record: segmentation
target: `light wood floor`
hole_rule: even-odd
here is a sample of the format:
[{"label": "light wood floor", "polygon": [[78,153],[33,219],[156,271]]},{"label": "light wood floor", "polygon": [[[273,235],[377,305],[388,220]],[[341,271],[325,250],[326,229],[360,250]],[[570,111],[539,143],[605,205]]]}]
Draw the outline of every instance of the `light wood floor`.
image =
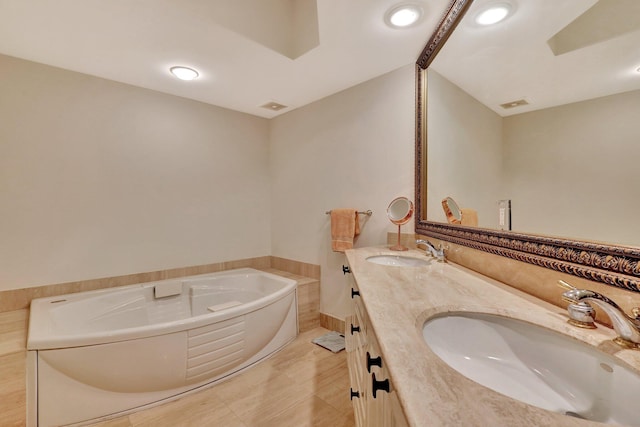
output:
[{"label": "light wood floor", "polygon": [[[237,376],[209,388],[165,404],[92,425],[102,427],[175,426],[258,427],[262,426],[285,427],[317,426],[338,427],[354,427],[353,411],[349,399],[349,380],[345,351],[335,354],[312,343],[312,339],[329,331],[322,328],[317,328],[300,334],[297,339],[275,355]],[[0,356],[0,376],[2,383],[0,394],[0,426],[20,426],[25,424],[24,361],[24,352]]]},{"label": "light wood floor", "polygon": [[28,310],[22,310],[0,313],[0,427],[24,426],[26,415],[26,394],[25,390],[26,372],[26,331],[28,319]]}]

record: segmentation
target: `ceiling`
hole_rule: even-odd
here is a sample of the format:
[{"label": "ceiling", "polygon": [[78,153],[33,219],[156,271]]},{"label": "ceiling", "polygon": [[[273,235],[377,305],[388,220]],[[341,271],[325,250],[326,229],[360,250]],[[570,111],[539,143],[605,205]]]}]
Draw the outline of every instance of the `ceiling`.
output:
[{"label": "ceiling", "polygon": [[[392,29],[384,23],[385,12],[402,0],[54,0],[0,0],[0,53],[24,59],[191,99],[263,117],[270,118],[317,100],[415,61],[448,5],[449,0],[418,0],[424,11],[423,20],[416,26],[406,29]],[[176,65],[188,66],[199,70],[200,78],[189,82],[178,80],[169,73],[169,68]],[[259,107],[271,101],[289,106],[278,112]]]},{"label": "ceiling", "polygon": [[[432,63],[431,67],[498,114],[505,116],[640,89],[640,7],[639,0],[506,0],[514,6],[515,12],[503,22],[492,26],[483,27],[475,23],[474,19],[482,8],[496,0],[475,0],[463,20]],[[509,109],[502,108],[500,104],[511,103],[523,99],[529,104]]]}]

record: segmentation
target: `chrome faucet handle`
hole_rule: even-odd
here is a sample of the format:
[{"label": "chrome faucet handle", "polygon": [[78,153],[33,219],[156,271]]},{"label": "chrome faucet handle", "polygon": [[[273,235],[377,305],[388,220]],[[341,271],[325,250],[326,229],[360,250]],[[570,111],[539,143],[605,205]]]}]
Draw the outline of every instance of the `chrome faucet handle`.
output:
[{"label": "chrome faucet handle", "polygon": [[426,248],[426,252],[432,256],[435,257],[438,262],[446,262],[444,249],[440,243],[440,249],[436,249],[434,245],[430,241],[423,239],[419,239],[415,241],[417,247],[419,245],[424,245]]},{"label": "chrome faucet handle", "polygon": [[567,306],[567,310],[570,318],[569,317],[568,323],[575,326],[582,328],[589,329],[596,329],[595,320],[595,311],[592,306],[585,302],[581,302],[579,303],[571,303]]},{"label": "chrome faucet handle", "polygon": [[[624,348],[640,349],[640,308],[636,307],[632,309],[632,315],[626,314],[622,308],[612,300],[604,295],[594,291],[586,289],[568,289],[562,295],[562,299],[569,303],[570,318],[572,314],[571,310],[582,303],[590,303],[595,305],[607,315],[615,331],[619,335],[612,341]],[[566,289],[568,284],[566,282],[558,284]],[[570,320],[570,323],[575,323]]]},{"label": "chrome faucet handle", "polygon": [[567,307],[569,318],[568,323],[581,328],[590,329],[596,329],[595,320],[595,311],[591,305],[582,301],[576,302],[572,295],[579,290],[574,286],[563,280],[558,280],[557,285],[567,291],[562,294],[562,299],[569,303]]}]

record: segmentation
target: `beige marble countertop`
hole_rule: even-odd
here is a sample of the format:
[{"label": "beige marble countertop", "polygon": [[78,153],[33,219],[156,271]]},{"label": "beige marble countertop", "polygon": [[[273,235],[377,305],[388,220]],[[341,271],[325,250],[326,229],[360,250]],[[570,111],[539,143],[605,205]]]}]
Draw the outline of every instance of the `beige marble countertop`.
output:
[{"label": "beige marble countertop", "polygon": [[[387,254],[425,258],[424,251],[412,250],[402,253],[391,251],[385,246],[347,250],[346,255],[377,338],[393,384],[411,426],[473,426],[484,427],[510,426],[602,426],[606,424],[577,419],[542,409],[514,400],[469,380],[451,368],[429,349],[422,337],[422,327],[426,319],[444,312],[478,312],[498,314],[523,320],[566,334],[611,353],[636,368],[640,368],[640,350],[619,350],[610,340],[616,336],[612,329],[601,326],[594,330],[585,330],[568,325],[566,311],[508,286],[454,264],[433,262],[427,267],[399,267],[379,265],[365,261],[368,256]],[[558,296],[563,292],[558,287]]]}]

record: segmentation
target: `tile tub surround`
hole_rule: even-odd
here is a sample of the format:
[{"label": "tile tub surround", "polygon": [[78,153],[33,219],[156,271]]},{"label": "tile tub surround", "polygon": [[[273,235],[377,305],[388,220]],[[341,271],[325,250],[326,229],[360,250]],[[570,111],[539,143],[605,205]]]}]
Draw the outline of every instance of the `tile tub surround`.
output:
[{"label": "tile tub surround", "polygon": [[13,290],[0,292],[0,313],[27,309],[32,299],[107,288],[147,282],[216,272],[233,269],[248,267],[269,272],[296,280],[298,284],[298,311],[299,331],[303,332],[320,326],[320,266],[276,257],[262,257],[165,270],[105,278]]},{"label": "tile tub surround", "polygon": [[[319,280],[302,276],[273,268],[260,268],[260,270],[298,281],[297,289],[298,295],[298,328],[300,333],[319,327],[321,320],[321,314],[319,310],[320,298],[319,300],[320,284]],[[29,309],[21,309],[17,310],[0,312],[0,356],[16,352],[26,351],[26,344],[28,329]]]},{"label": "tile tub surround", "polygon": [[48,285],[0,291],[0,312],[10,311],[28,308],[32,299],[107,288],[188,276],[215,272],[246,267],[258,269],[271,268],[271,256],[251,258],[200,265],[124,275]]},{"label": "tile tub surround", "polygon": [[320,281],[320,266],[271,256],[259,257],[192,266],[110,277],[25,288],[0,291],[0,312],[4,312],[28,308],[32,299],[107,288],[188,276],[222,271],[239,268],[253,268],[262,270],[271,268]]},{"label": "tile tub surround", "polygon": [[[574,337],[615,355],[636,368],[640,368],[640,351],[630,350],[617,351],[610,341],[616,334],[610,329],[599,325],[597,330],[584,330],[568,325],[565,310],[453,263],[433,263],[428,267],[405,268],[376,265],[365,260],[369,256],[387,254],[398,255],[384,246],[347,250],[347,257],[371,321],[371,326],[380,343],[381,351],[410,426],[449,426],[453,425],[476,426],[599,426],[603,424],[573,418],[534,407],[512,399],[479,385],[456,372],[434,354],[422,340],[422,325],[430,317],[443,312],[474,311],[497,314],[516,318],[543,326]],[[410,250],[402,255],[424,258],[424,250]]]},{"label": "tile tub surround", "polygon": [[320,299],[320,266],[276,257],[265,256],[196,266],[96,279],[28,288],[4,291],[0,292],[0,313],[27,309],[32,299],[107,288],[148,282],[166,279],[182,277],[248,267],[269,272],[289,278],[297,281],[298,313],[299,331],[303,332],[321,326]]},{"label": "tile tub surround", "polygon": [[261,270],[288,278],[292,279],[297,281],[297,298],[298,320],[298,326],[299,332],[304,332],[321,326],[322,315],[319,310],[320,304],[320,280],[303,276],[273,268],[260,269]]}]

